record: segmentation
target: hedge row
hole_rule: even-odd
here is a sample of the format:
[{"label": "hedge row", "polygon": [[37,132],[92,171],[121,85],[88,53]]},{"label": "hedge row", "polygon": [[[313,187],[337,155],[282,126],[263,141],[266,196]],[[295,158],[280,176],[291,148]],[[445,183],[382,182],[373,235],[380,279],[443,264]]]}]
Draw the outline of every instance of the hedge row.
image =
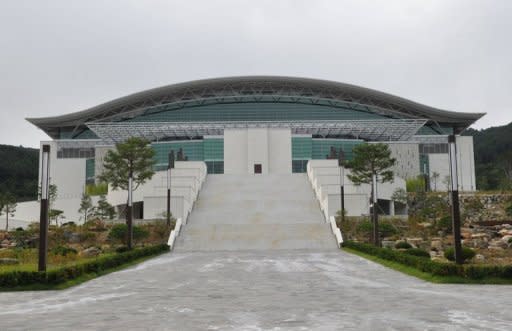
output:
[{"label": "hedge row", "polygon": [[376,247],[368,244],[346,241],[342,246],[349,248],[374,256],[390,261],[396,262],[436,276],[457,276],[472,279],[481,279],[487,277],[494,277],[499,278],[512,279],[512,265],[501,266],[481,265],[457,265],[453,263],[445,263],[431,260],[424,257],[420,257],[406,254],[402,252],[390,249]]},{"label": "hedge row", "polygon": [[57,285],[76,278],[86,274],[97,273],[111,269],[140,258],[155,255],[169,250],[169,246],[164,244],[134,249],[126,252],[105,256],[101,256],[91,261],[84,262],[69,266],[63,267],[45,272],[31,271],[13,271],[0,273],[0,288],[9,288],[37,284]]}]

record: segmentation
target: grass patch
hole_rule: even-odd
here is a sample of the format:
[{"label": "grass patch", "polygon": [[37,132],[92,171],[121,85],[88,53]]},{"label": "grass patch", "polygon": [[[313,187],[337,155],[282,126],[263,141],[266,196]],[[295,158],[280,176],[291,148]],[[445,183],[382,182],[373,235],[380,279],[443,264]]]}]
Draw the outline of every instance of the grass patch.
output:
[{"label": "grass patch", "polygon": [[[479,267],[469,266],[460,267],[456,270],[462,271],[462,275],[456,274],[444,274],[440,275],[420,269],[414,266],[408,265],[403,262],[408,260],[408,258],[401,260],[402,262],[398,262],[390,259],[360,251],[358,248],[359,245],[354,245],[354,247],[344,247],[343,250],[380,264],[389,268],[403,273],[432,283],[445,284],[485,284],[508,285],[512,284],[512,277],[482,276],[480,272],[477,277],[471,277],[471,271]],[[385,257],[404,253],[398,252],[393,252],[393,255],[383,254]],[[425,263],[428,264],[437,263],[426,259]],[[445,273],[446,269],[439,269]],[[417,256],[413,261],[417,262]],[[439,265],[445,265],[440,263],[439,263]],[[379,248],[378,250],[384,250]]]}]

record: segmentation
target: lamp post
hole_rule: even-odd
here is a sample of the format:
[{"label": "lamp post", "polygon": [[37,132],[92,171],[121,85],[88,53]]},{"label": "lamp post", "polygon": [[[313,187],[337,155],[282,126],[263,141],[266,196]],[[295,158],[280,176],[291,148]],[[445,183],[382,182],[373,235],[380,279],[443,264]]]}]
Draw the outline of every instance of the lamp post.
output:
[{"label": "lamp post", "polygon": [[342,148],[339,149],[338,158],[338,165],[340,169],[340,200],[341,214],[341,218],[342,224],[345,220],[345,215],[344,194],[344,160],[345,156]]},{"label": "lamp post", "polygon": [[48,235],[48,231],[49,191],[49,179],[50,145],[42,145],[41,172],[41,188],[40,211],[40,225],[39,248],[38,270],[43,272],[46,271],[47,261]]},{"label": "lamp post", "polygon": [[456,152],[456,139],[454,134],[448,136],[449,153],[450,165],[450,188],[452,207],[452,221],[454,241],[454,254],[456,264],[463,264],[462,254],[460,226],[461,226],[459,201],[458,186],[457,159]]},{"label": "lamp post", "polygon": [[127,226],[128,230],[127,237],[127,245],[128,249],[132,250],[133,236],[133,175],[132,164],[130,164],[130,168],[128,182],[128,197],[127,212],[126,210],[127,216]]},{"label": "lamp post", "polygon": [[373,228],[373,233],[374,245],[376,246],[380,246],[380,240],[378,224],[378,213],[377,206],[378,202],[377,193],[377,176],[374,172],[374,174],[372,174],[372,188],[371,192],[372,198],[372,205],[371,203],[372,208]]},{"label": "lamp post", "polygon": [[169,154],[168,166],[167,177],[167,210],[166,214],[167,226],[170,226],[171,220],[171,173],[171,169],[174,168],[174,162],[175,160],[174,155],[174,151],[171,150]]}]

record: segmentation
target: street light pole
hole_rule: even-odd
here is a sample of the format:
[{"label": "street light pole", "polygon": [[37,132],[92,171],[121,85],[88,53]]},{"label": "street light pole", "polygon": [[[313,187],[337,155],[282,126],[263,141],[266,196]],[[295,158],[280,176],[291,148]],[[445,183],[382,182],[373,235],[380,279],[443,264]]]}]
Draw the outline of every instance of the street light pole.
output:
[{"label": "street light pole", "polygon": [[345,215],[344,194],[344,158],[345,156],[342,148],[339,149],[338,158],[338,165],[340,169],[340,196],[341,216],[341,222],[343,223],[345,220]]},{"label": "street light pole", "polygon": [[451,183],[450,187],[451,191],[452,211],[452,219],[454,242],[454,249],[455,261],[458,265],[463,263],[462,255],[461,238],[461,233],[460,229],[461,225],[459,200],[458,187],[457,158],[456,153],[456,138],[453,134],[448,136],[449,151],[450,167],[450,175]]},{"label": "street light pole", "polygon": [[171,150],[169,154],[168,166],[167,177],[167,209],[166,214],[167,226],[170,226],[171,220],[171,173],[171,169],[174,168],[174,151]]},{"label": "street light pole", "polygon": [[40,211],[40,225],[39,248],[38,271],[42,272],[46,271],[47,261],[48,237],[48,232],[49,192],[49,173],[50,151],[50,145],[42,145],[41,172],[41,188]]},{"label": "street light pole", "polygon": [[130,169],[128,183],[128,197],[127,212],[126,210],[127,216],[127,226],[128,230],[127,237],[127,245],[128,249],[132,250],[133,236],[133,174],[132,165],[130,165]]},{"label": "street light pole", "polygon": [[378,213],[377,206],[378,202],[377,193],[377,176],[374,172],[374,174],[372,174],[372,203],[373,229],[374,245],[376,246],[380,246],[380,240],[378,222]]}]

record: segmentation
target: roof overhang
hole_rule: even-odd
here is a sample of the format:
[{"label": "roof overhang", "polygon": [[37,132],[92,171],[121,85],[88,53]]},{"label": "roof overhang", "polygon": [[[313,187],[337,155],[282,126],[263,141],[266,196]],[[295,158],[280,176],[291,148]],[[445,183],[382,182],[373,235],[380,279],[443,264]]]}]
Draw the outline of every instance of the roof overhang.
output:
[{"label": "roof overhang", "polygon": [[96,122],[115,122],[134,117],[156,107],[167,105],[174,107],[185,107],[192,104],[198,105],[212,103],[243,102],[249,100],[257,102],[263,98],[274,98],[275,102],[293,102],[302,103],[306,102],[313,103],[327,101],[332,102],[333,106],[340,105],[344,107],[354,105],[365,107],[370,111],[386,115],[392,118],[421,119],[427,119],[431,123],[439,123],[453,127],[455,133],[460,133],[486,113],[464,113],[448,111],[427,106],[402,98],[382,92],[353,85],[330,81],[295,77],[261,76],[247,76],[245,77],[232,77],[200,80],[165,86],[140,92],[116,99],[82,111],[59,116],[42,118],[28,118],[27,120],[40,128],[54,138],[58,138],[58,128],[66,127],[78,130],[85,127],[85,123]]},{"label": "roof overhang", "polygon": [[239,121],[233,122],[207,122],[201,123],[193,122],[94,122],[85,124],[105,143],[115,143],[123,141],[131,137],[142,137],[151,141],[157,141],[169,138],[184,137],[194,137],[212,135],[223,135],[225,129],[266,128],[290,128],[293,134],[307,134],[325,136],[345,136],[372,141],[401,141],[411,139],[416,133],[427,121],[426,119],[404,119],[400,120],[369,120],[347,121],[288,121],[254,122]]}]

